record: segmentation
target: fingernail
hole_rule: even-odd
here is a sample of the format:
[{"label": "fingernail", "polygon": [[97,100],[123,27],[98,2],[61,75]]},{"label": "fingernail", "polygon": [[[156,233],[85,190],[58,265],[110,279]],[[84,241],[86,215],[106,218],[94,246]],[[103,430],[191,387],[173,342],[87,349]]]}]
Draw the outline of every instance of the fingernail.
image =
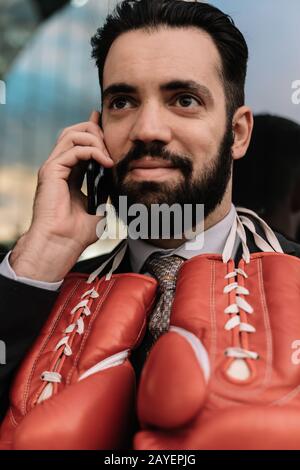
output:
[{"label": "fingernail", "polygon": [[108,161],[113,163],[113,159],[110,157],[111,156],[106,153],[105,154],[105,158],[106,157]]},{"label": "fingernail", "polygon": [[90,121],[98,122],[98,111],[94,110],[93,110],[89,118]]},{"label": "fingernail", "polygon": [[106,149],[104,149],[104,153],[107,158],[111,159],[111,157],[109,153]]}]

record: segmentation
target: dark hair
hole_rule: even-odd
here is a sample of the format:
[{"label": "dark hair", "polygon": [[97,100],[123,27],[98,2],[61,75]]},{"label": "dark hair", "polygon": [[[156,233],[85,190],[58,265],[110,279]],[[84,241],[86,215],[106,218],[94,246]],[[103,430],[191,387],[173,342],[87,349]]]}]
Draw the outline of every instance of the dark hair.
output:
[{"label": "dark hair", "polygon": [[282,117],[265,114],[254,116],[254,126],[251,141],[247,152],[244,158],[234,162],[233,183],[233,202],[237,205],[247,207],[266,217],[274,213],[293,190],[300,176],[300,125],[293,121]]},{"label": "dark hair", "polygon": [[232,18],[213,6],[206,3],[189,2],[181,0],[126,0],[121,2],[107,18],[105,23],[91,40],[93,50],[92,57],[96,59],[101,88],[103,84],[103,72],[105,61],[112,43],[123,33],[133,30],[142,29],[152,31],[162,26],[174,28],[191,27],[197,27],[207,32],[214,42],[220,54],[222,65],[221,76],[224,86],[228,112],[230,116],[236,109],[244,104],[245,97],[244,92],[248,55],[248,47],[242,34],[235,25]]}]

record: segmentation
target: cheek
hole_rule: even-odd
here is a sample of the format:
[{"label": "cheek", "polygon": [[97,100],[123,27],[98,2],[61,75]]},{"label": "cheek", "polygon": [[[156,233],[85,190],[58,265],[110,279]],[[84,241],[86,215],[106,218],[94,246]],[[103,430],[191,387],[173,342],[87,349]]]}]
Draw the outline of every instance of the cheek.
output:
[{"label": "cheek", "polygon": [[185,132],[182,142],[185,142],[185,147],[187,154],[193,156],[194,164],[194,168],[200,168],[207,163],[214,159],[218,150],[218,145],[217,138],[211,129],[202,128],[199,126],[191,132]]},{"label": "cheek", "polygon": [[117,127],[112,125],[108,124],[103,128],[104,137],[104,141],[108,151],[113,160],[117,162],[122,159],[126,152],[126,131],[125,133],[121,126]]}]

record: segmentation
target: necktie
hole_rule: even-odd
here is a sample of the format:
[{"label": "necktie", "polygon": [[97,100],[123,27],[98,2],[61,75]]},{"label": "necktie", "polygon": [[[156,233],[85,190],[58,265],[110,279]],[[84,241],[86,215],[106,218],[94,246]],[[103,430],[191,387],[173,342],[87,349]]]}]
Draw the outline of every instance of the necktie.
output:
[{"label": "necktie", "polygon": [[174,255],[166,257],[162,257],[157,254],[155,254],[147,260],[145,267],[149,273],[155,276],[159,283],[159,297],[150,317],[149,325],[148,327],[153,338],[154,343],[162,333],[168,331],[170,322],[170,316],[176,285],[177,276],[180,266],[184,263],[184,259],[178,256]]}]

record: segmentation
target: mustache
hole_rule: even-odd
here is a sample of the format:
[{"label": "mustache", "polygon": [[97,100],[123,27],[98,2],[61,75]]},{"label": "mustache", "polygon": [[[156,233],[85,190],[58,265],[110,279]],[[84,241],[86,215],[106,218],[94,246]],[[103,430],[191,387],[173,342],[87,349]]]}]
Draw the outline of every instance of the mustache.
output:
[{"label": "mustache", "polygon": [[126,155],[115,167],[115,171],[118,181],[121,182],[129,171],[129,166],[131,162],[136,161],[144,157],[151,156],[151,157],[160,158],[171,163],[174,168],[180,169],[186,178],[191,176],[193,170],[193,166],[192,161],[188,157],[184,155],[176,154],[169,152],[165,147],[163,143],[159,142],[153,142],[145,143],[141,141],[135,143],[133,147]]}]

